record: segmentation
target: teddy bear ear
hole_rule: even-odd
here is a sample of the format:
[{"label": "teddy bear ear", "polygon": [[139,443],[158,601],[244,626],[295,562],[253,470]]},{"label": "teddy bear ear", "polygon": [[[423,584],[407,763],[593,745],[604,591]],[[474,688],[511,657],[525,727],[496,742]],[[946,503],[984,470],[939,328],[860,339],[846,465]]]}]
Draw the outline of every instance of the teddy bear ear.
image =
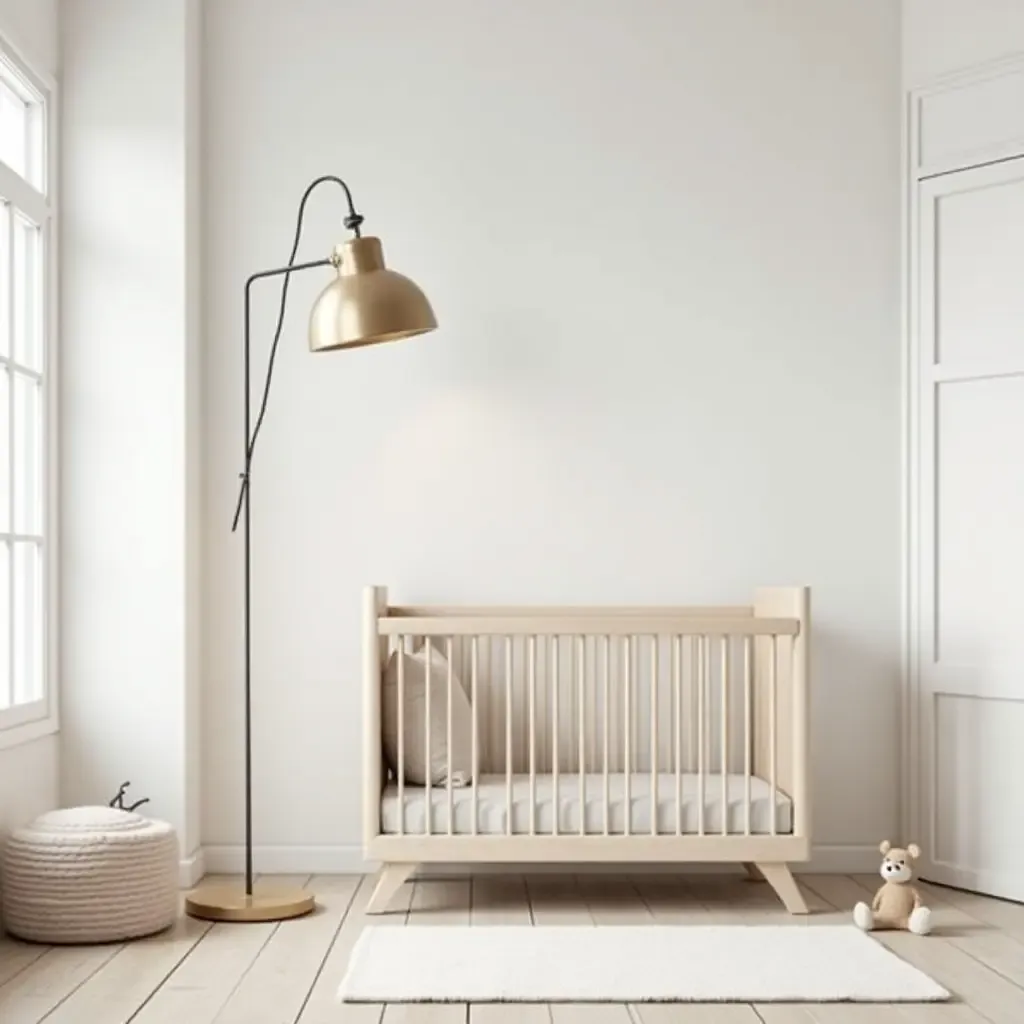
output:
[{"label": "teddy bear ear", "polygon": [[888,853],[892,847],[890,841],[886,840],[881,843],[879,848],[881,853],[884,855]]},{"label": "teddy bear ear", "polygon": [[920,847],[916,844],[910,844],[907,849],[907,852],[912,859],[918,859],[920,856]]}]

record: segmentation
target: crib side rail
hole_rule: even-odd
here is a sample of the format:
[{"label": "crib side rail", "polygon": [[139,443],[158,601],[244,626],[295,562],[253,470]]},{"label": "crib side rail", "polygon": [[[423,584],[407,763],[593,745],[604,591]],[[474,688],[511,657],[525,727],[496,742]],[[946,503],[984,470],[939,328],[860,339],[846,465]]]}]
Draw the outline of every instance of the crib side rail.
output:
[{"label": "crib side rail", "polygon": [[[454,608],[435,606],[387,606],[385,591],[371,587],[364,602],[365,840],[369,845],[382,832],[381,797],[387,775],[382,752],[382,672],[391,659],[391,703],[397,669],[398,771],[394,771],[399,819],[388,830],[399,837],[476,836],[481,816],[501,818],[500,833],[507,837],[595,835],[665,838],[806,835],[806,591],[792,589],[763,591],[750,608]],[[455,799],[452,781],[452,694],[460,685],[470,699],[473,778],[489,775],[491,789],[501,785],[503,808],[479,807],[475,785]],[[407,783],[403,687],[417,651],[429,667],[440,654],[442,678],[425,688],[425,733],[414,730],[423,783]],[[446,779],[432,782],[431,734],[439,716],[448,762]],[[752,786],[771,778],[770,826],[752,821]],[[573,820],[561,821],[565,786],[579,787]],[[792,820],[783,828],[776,800],[783,793],[793,799]],[[420,817],[414,824],[406,821],[407,794]],[[454,812],[462,814],[462,827],[453,826]],[[676,817],[666,827],[663,807]],[[769,805],[762,792],[759,814]]]}]

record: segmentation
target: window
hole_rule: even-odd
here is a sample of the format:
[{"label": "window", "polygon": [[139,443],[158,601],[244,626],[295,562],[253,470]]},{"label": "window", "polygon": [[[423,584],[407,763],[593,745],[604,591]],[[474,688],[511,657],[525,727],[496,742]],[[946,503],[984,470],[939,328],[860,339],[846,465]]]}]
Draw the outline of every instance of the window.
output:
[{"label": "window", "polygon": [[55,627],[53,471],[55,361],[52,340],[54,301],[53,131],[50,87],[11,50],[0,41],[0,746],[56,728],[54,671]]}]

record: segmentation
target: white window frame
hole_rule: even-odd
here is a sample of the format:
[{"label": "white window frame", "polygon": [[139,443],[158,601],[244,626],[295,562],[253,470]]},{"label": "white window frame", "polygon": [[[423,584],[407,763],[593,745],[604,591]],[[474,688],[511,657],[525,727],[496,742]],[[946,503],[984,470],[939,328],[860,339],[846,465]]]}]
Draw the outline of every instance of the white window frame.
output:
[{"label": "white window frame", "polygon": [[0,193],[39,224],[44,273],[43,375],[44,433],[42,448],[44,460],[43,505],[44,656],[42,699],[0,710],[0,750],[57,732],[59,725],[59,565],[58,544],[59,538],[58,363],[58,237],[57,222],[58,122],[56,81],[30,61],[0,32],[0,53],[41,98],[44,108],[43,168],[44,192],[38,191],[0,159]]}]

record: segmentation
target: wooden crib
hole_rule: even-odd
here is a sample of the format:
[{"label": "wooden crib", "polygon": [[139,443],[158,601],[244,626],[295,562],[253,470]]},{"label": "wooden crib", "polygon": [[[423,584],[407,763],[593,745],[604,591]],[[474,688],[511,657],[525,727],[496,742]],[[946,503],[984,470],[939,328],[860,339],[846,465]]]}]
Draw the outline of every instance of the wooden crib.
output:
[{"label": "wooden crib", "polygon": [[[389,607],[384,587],[366,590],[364,609],[364,843],[366,858],[383,864],[368,909],[379,913],[417,866],[424,864],[741,863],[752,876],[767,879],[791,914],[808,912],[788,865],[810,858],[808,695],[809,589],[764,587],[746,607]],[[398,764],[388,767],[382,756],[382,684],[384,665],[398,663],[398,716],[402,716],[402,665],[425,647],[445,655],[448,769],[446,783],[431,786],[429,770],[420,786],[407,783],[400,722]],[[472,724],[472,782],[464,786],[452,783],[452,688],[462,685],[470,701]]]}]

